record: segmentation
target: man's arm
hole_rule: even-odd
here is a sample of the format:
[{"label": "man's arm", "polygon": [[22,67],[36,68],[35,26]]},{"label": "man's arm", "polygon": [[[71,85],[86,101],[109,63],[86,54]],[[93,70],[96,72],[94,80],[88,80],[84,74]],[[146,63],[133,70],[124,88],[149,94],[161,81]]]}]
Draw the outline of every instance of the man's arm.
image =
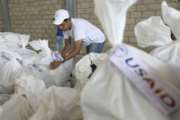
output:
[{"label": "man's arm", "polygon": [[76,56],[76,55],[80,53],[82,42],[82,40],[78,40],[77,42],[76,40],[74,47],[67,52],[65,53],[63,57],[64,57],[64,61],[68,60]]},{"label": "man's arm", "polygon": [[61,49],[63,50],[59,52],[63,55],[67,52],[68,52],[68,51],[70,48],[70,39],[65,39],[65,45],[63,49]]},{"label": "man's arm", "polygon": [[50,63],[50,69],[55,69],[61,64],[65,61],[70,59],[74,57],[78,54],[80,53],[82,42],[82,40],[78,40],[77,42],[76,40],[74,47],[68,51],[69,52],[64,53],[63,58],[64,56],[64,60],[62,61],[54,61]]}]

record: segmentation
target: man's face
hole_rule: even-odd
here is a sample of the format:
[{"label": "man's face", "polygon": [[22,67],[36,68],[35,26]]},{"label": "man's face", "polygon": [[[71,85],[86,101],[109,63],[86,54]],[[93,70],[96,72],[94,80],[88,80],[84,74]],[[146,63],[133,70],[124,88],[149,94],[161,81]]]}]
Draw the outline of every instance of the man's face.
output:
[{"label": "man's face", "polygon": [[70,29],[71,27],[70,21],[69,20],[67,21],[63,21],[63,23],[59,25],[59,28],[64,31],[66,31]]}]

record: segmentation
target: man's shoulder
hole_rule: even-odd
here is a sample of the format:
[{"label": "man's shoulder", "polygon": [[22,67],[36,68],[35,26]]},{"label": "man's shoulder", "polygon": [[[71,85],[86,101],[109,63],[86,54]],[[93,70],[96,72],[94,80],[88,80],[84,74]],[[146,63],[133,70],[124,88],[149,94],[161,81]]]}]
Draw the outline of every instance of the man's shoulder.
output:
[{"label": "man's shoulder", "polygon": [[73,21],[88,21],[86,19],[82,18],[72,18]]},{"label": "man's shoulder", "polygon": [[79,18],[73,18],[72,21],[74,24],[79,24],[81,25],[86,24],[84,25],[89,24],[89,21],[85,20],[87,19]]}]

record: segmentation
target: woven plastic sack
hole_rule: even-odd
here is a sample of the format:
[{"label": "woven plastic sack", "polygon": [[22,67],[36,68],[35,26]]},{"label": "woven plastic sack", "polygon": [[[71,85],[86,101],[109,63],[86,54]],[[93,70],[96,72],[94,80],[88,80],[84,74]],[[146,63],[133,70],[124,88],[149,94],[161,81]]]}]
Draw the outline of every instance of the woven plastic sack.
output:
[{"label": "woven plastic sack", "polygon": [[9,101],[8,101],[2,106],[1,107],[0,120],[28,120],[28,119],[33,113],[33,111],[28,101],[25,96],[14,95],[14,97],[13,95]]},{"label": "woven plastic sack", "polygon": [[152,47],[150,46],[157,47],[167,45],[171,43],[172,43],[172,41],[170,37],[171,34],[170,29],[170,28],[165,25],[159,16],[153,16],[151,17],[146,20],[139,22],[135,27],[135,33],[138,45],[141,47]]},{"label": "woven plastic sack", "polygon": [[150,54],[158,58],[159,59],[164,61],[165,62],[170,64],[174,66],[178,66],[180,67],[179,63],[180,55],[180,41],[176,41],[172,43],[172,44],[164,46],[157,48],[152,51],[151,52]]},{"label": "woven plastic sack", "polygon": [[180,22],[179,24],[180,18],[180,11],[176,10],[176,9],[169,6],[168,5],[166,2],[167,1],[163,1],[161,5],[161,9],[163,21],[169,26],[172,31],[172,33],[176,36],[174,37],[178,40],[180,40]]},{"label": "woven plastic sack", "polygon": [[75,68],[73,71],[73,75],[75,76],[76,82],[75,87],[80,90],[83,89],[84,85],[85,86],[89,79],[91,77],[98,67],[98,66],[102,64],[107,55],[108,54],[99,54],[95,53],[91,53],[85,56],[76,63]]},{"label": "woven plastic sack", "polygon": [[27,100],[28,100],[30,105],[31,105],[33,110],[36,111],[40,103],[40,99],[42,95],[42,94],[46,89],[44,81],[36,78],[34,76],[26,74],[23,74],[22,76],[17,79],[16,78],[16,82],[14,86],[15,86],[15,94],[19,95],[23,95],[26,96]]},{"label": "woven plastic sack", "polygon": [[4,42],[10,49],[15,48],[13,49],[20,48],[25,48],[27,45],[29,41],[30,37],[30,35],[21,34],[17,33],[7,32],[2,32],[4,33],[0,33],[0,35],[1,41],[5,41]]},{"label": "woven plastic sack", "polygon": [[48,88],[49,89],[45,91],[40,103],[39,107],[35,113],[29,120],[81,120],[82,118],[79,101],[79,94],[75,89],[62,87],[53,87],[55,86]]}]

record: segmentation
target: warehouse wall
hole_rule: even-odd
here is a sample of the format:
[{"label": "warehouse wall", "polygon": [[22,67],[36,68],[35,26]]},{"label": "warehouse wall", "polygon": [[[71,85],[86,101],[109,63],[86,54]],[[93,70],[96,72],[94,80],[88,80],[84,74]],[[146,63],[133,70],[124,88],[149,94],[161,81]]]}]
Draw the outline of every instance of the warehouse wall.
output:
[{"label": "warehouse wall", "polygon": [[4,31],[3,30],[3,19],[1,11],[0,13],[0,32]]},{"label": "warehouse wall", "polygon": [[32,38],[32,39],[36,39],[40,38],[43,39],[47,39],[51,41],[50,44],[51,48],[52,47],[54,46],[55,32],[55,27],[52,23],[52,19],[56,10],[60,8],[64,8],[65,6],[65,0],[9,0],[9,6],[11,19],[12,31],[15,32],[22,33],[31,34]]},{"label": "warehouse wall", "polygon": [[[56,10],[60,8],[65,8],[65,0],[9,0],[9,6],[11,19],[12,31],[22,33],[31,34],[33,40],[34,39],[39,39],[37,38],[45,39],[49,39],[52,47],[54,46],[55,32],[55,27],[52,23],[52,19],[55,11]],[[141,20],[148,18],[149,16],[156,15],[160,15],[160,4],[162,0],[139,0],[138,3],[129,10],[126,29],[125,34],[125,42],[132,44],[136,44],[135,38],[134,35],[134,25]],[[87,19],[93,23],[94,24],[101,28],[100,24],[96,17],[94,13],[94,5],[93,0],[77,0],[77,17],[79,17]],[[180,8],[180,2],[177,1],[179,0],[166,0],[169,4],[176,8]],[[4,30],[3,29],[2,20],[0,15],[0,31]],[[106,48],[109,46],[107,43]]]},{"label": "warehouse wall", "polygon": [[4,25],[3,27],[4,22],[3,24],[4,20],[3,22],[3,17],[2,4],[0,0],[0,32],[3,32],[4,30]]},{"label": "warehouse wall", "polygon": [[98,26],[100,26],[100,24],[98,20],[97,19],[97,18],[94,13],[94,2],[91,2],[94,0],[77,0],[77,17],[85,18],[86,19],[90,21],[94,24]]}]

